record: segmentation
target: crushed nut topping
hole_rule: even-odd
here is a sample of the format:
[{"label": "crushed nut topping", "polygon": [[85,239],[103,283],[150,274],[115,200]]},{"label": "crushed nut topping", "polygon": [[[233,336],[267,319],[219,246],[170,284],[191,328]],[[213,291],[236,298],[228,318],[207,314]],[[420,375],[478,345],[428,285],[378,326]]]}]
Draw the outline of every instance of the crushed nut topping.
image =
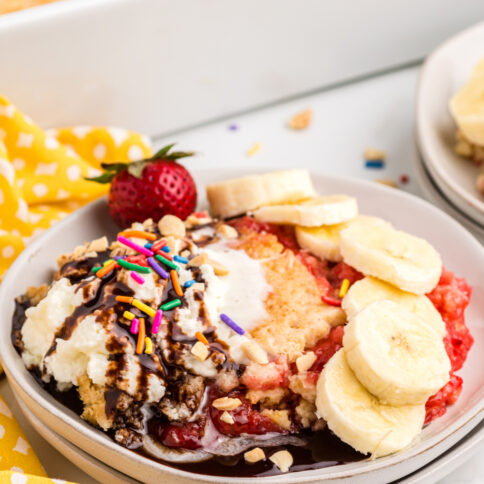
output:
[{"label": "crushed nut topping", "polygon": [[310,125],[312,118],[312,111],[309,109],[307,109],[293,116],[290,120],[288,124],[291,129],[296,130],[301,130],[306,128]]},{"label": "crushed nut topping", "polygon": [[199,360],[201,361],[205,361],[208,357],[209,351],[206,345],[199,341],[195,343],[191,349],[191,353]]},{"label": "crushed nut topping", "polygon": [[299,372],[303,372],[308,370],[313,364],[315,362],[317,358],[314,352],[310,351],[307,352],[296,359],[296,366]]},{"label": "crushed nut topping", "polygon": [[173,236],[177,238],[181,238],[185,236],[186,232],[185,226],[181,219],[173,215],[166,215],[159,221],[158,225],[160,232],[163,236]]},{"label": "crushed nut topping", "polygon": [[253,449],[244,453],[244,458],[246,462],[251,463],[255,463],[265,459],[266,457],[264,452],[261,448],[257,447]]},{"label": "crushed nut topping", "polygon": [[221,416],[220,419],[222,421],[228,424],[234,424],[234,420],[231,414],[230,414],[226,411],[224,411]]},{"label": "crushed nut topping", "polygon": [[265,350],[257,343],[254,341],[250,340],[242,344],[242,348],[248,358],[257,363],[262,364],[268,364],[269,362],[267,354]]},{"label": "crushed nut topping", "polygon": [[238,398],[222,397],[217,399],[212,402],[212,406],[217,409],[220,410],[228,411],[237,409],[242,403],[240,399]]},{"label": "crushed nut topping", "polygon": [[293,465],[293,458],[291,454],[286,450],[281,450],[272,455],[269,459],[283,472],[288,472],[289,468]]},{"label": "crushed nut topping", "polygon": [[231,226],[226,224],[223,224],[218,227],[217,228],[217,233],[218,233],[227,238],[232,239],[236,238],[238,237],[238,233],[236,229],[235,228]]}]

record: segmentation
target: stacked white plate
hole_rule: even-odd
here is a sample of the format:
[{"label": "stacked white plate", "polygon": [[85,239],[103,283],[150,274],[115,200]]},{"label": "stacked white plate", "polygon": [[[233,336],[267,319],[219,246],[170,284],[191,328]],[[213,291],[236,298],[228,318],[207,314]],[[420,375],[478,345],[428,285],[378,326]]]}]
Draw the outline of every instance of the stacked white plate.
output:
[{"label": "stacked white plate", "polygon": [[[436,207],[404,192],[369,182],[313,174],[312,178],[318,193],[349,193],[357,198],[361,212],[383,217],[401,229],[422,237],[431,242],[442,256],[446,266],[467,279],[474,288],[474,296],[467,311],[467,322],[475,339],[474,346],[464,367],[460,373],[464,380],[464,388],[458,402],[449,408],[445,415],[424,428],[419,442],[397,454],[373,460],[368,460],[326,468],[258,478],[258,482],[270,484],[311,484],[337,481],[364,484],[382,484],[403,478],[427,465],[448,451],[479,426],[484,416],[484,327],[482,323],[484,304],[482,277],[484,270],[484,248],[460,225]],[[182,484],[208,483],[231,484],[251,484],[252,478],[224,477],[195,474],[164,465],[117,445],[106,435],[88,424],[42,389],[25,368],[22,360],[10,344],[0,345],[0,358],[12,389],[30,421],[61,453],[103,482],[132,482],[128,478],[148,483],[163,482]],[[87,240],[106,234],[113,236],[117,231],[108,215],[105,200],[99,200],[75,212],[35,240],[17,259],[8,272],[0,288],[0,341],[10,341],[11,321],[15,297],[24,292],[27,285],[37,285],[50,281],[56,256]],[[219,170],[213,171],[200,171],[195,174],[201,194],[206,183],[247,174],[247,170]]]},{"label": "stacked white plate", "polygon": [[[418,86],[416,111],[417,125],[417,142],[423,167],[418,167],[420,181],[423,189],[432,200],[454,216],[482,239],[484,231],[484,196],[476,189],[476,180],[481,168],[458,156],[454,150],[456,127],[448,108],[449,100],[465,83],[476,65],[484,56],[484,23],[481,23],[448,40],[433,52],[423,65]],[[429,194],[429,182],[440,192],[438,196]]]}]

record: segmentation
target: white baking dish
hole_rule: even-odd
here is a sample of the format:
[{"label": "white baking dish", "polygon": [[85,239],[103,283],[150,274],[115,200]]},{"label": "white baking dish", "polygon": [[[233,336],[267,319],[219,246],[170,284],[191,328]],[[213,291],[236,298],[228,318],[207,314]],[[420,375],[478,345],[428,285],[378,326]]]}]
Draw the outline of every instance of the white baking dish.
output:
[{"label": "white baking dish", "polygon": [[446,37],[471,24],[484,15],[484,3],[473,0],[392,0],[339,1],[325,0],[247,0],[243,2],[219,0],[62,0],[48,5],[0,16],[0,94],[5,95],[44,127],[78,124],[107,124],[124,126],[155,135],[327,86],[342,81],[421,58]]}]

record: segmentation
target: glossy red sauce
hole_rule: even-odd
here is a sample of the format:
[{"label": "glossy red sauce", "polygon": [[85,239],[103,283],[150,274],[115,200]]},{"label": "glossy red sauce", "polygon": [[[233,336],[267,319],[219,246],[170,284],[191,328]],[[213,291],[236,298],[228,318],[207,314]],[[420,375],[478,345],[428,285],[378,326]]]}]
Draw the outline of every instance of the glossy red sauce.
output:
[{"label": "glossy red sauce", "polygon": [[[463,380],[454,373],[463,366],[474,339],[465,323],[464,312],[470,301],[472,289],[463,278],[455,277],[453,273],[444,268],[439,283],[433,291],[427,295],[441,315],[446,325],[447,333],[444,339],[445,347],[450,360],[452,369],[450,381],[436,394],[429,399],[426,405],[426,424],[445,414],[447,405],[451,405],[456,402],[462,390]],[[323,261],[300,249],[295,238],[292,227],[275,225],[266,223],[260,223],[247,216],[235,220],[231,223],[240,231],[249,230],[257,232],[273,233],[284,247],[294,251],[315,278],[320,289],[323,300],[328,303],[337,305],[339,301],[339,289],[343,280],[348,279],[352,284],[364,276],[350,266],[342,262],[336,264]],[[308,383],[316,383],[322,368],[335,352],[342,347],[342,339],[345,327],[338,327],[332,329],[327,338],[318,342],[312,350],[316,353],[317,359],[308,373]]]}]

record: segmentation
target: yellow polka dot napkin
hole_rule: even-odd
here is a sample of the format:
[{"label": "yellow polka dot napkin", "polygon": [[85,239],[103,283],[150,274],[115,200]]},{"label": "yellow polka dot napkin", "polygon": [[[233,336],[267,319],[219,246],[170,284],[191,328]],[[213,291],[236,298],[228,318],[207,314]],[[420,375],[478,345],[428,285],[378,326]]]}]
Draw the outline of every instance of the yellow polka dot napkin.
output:
[{"label": "yellow polka dot napkin", "polygon": [[[83,180],[87,176],[98,176],[101,163],[132,161],[149,157],[152,153],[150,141],[144,136],[121,128],[81,126],[44,131],[6,99],[0,96],[0,280],[13,261],[34,237],[74,210],[106,193],[108,186]],[[0,483],[18,484],[64,482],[45,478],[45,472],[22,431],[4,401],[0,396]]]},{"label": "yellow polka dot napkin", "polygon": [[31,239],[77,208],[106,193],[108,186],[86,181],[82,177],[99,175],[100,164],[106,162],[139,160],[151,156],[151,143],[145,136],[118,128],[81,126],[44,131],[6,99],[0,96],[0,280],[10,265]]}]

